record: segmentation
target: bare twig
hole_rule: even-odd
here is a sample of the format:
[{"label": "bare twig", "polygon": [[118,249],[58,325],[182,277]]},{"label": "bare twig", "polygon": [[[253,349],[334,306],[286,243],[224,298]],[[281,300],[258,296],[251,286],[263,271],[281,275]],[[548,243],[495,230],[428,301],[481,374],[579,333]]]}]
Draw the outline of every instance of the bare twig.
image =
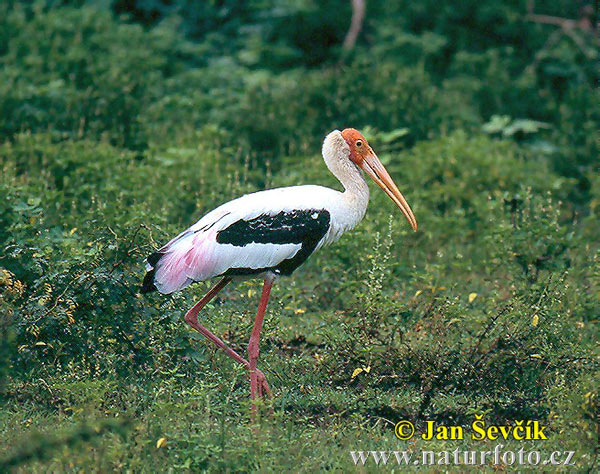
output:
[{"label": "bare twig", "polygon": [[577,28],[584,31],[592,31],[597,28],[598,14],[598,2],[590,3],[583,5],[579,11],[578,19],[576,20],[548,15],[538,14],[534,13],[535,5],[535,0],[529,0],[527,4],[527,13],[526,18],[530,21],[543,24],[547,24],[561,27],[564,31]]},{"label": "bare twig", "polygon": [[366,8],[365,0],[351,0],[352,8],[352,15],[351,24],[343,43],[343,48],[346,52],[352,50],[361,31],[363,26]]},{"label": "bare twig", "polygon": [[529,13],[526,18],[530,21],[537,23],[553,25],[558,26],[564,29],[573,28],[577,27],[578,23],[576,20],[569,19],[565,18],[539,14]]},{"label": "bare twig", "polygon": [[[112,274],[120,265],[124,263],[126,258],[130,256],[134,246],[135,240],[138,234],[142,229],[149,230],[149,228],[144,224],[140,224],[133,234],[130,240],[129,245],[122,258],[114,264],[108,275],[112,275]],[[108,230],[113,234],[115,238],[115,242],[119,241],[116,233],[108,226]]]},{"label": "bare twig", "polygon": [[541,24],[545,24],[559,27],[559,29],[552,33],[542,48],[536,54],[533,62],[525,68],[525,74],[530,73],[535,70],[541,59],[549,48],[559,41],[564,36],[570,38],[573,42],[586,57],[591,59],[593,57],[591,52],[586,48],[585,33],[593,32],[596,26],[597,11],[590,5],[585,5],[580,11],[578,20],[534,13],[535,4],[535,0],[529,0],[527,6],[527,15],[524,17],[529,21]]}]

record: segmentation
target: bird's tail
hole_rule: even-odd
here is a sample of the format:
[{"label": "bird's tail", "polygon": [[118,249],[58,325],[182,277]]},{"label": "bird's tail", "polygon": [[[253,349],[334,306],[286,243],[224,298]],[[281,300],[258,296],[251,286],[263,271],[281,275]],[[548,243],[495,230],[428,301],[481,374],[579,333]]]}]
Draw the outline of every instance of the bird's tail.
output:
[{"label": "bird's tail", "polygon": [[214,271],[214,258],[210,259],[214,234],[208,234],[200,232],[192,232],[188,230],[182,233],[147,258],[146,273],[141,289],[142,294],[157,290],[163,294],[169,294],[182,289],[195,281],[203,281],[220,273]]},{"label": "bird's tail", "polygon": [[159,290],[156,286],[154,281],[155,275],[155,269],[157,264],[164,254],[160,252],[155,252],[147,257],[146,261],[147,263],[146,268],[147,272],[144,278],[140,291],[143,295],[144,294],[152,292]]}]

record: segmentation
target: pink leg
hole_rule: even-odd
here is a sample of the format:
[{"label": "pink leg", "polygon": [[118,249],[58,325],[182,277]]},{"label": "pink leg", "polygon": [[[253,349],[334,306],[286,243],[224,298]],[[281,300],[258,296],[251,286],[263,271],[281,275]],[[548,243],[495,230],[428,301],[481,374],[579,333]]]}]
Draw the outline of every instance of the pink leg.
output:
[{"label": "pink leg", "polygon": [[248,354],[250,375],[251,387],[252,411],[252,418],[254,419],[256,415],[256,406],[254,402],[257,396],[261,397],[260,388],[258,382],[259,376],[257,368],[257,364],[259,353],[259,343],[260,333],[263,324],[264,316],[270,293],[274,281],[273,277],[267,276],[264,281],[262,293],[253,329],[248,346]]},{"label": "pink leg", "polygon": [[[250,370],[250,363],[246,360],[225,344],[222,340],[207,329],[198,323],[197,315],[202,308],[220,291],[229,283],[231,282],[231,278],[226,277],[221,280],[195,305],[186,313],[185,320],[190,326],[199,332],[221,349],[230,357]],[[259,396],[264,392],[270,398],[271,394],[268,384],[264,375],[261,371],[257,370],[255,372],[260,385],[259,388]]]}]

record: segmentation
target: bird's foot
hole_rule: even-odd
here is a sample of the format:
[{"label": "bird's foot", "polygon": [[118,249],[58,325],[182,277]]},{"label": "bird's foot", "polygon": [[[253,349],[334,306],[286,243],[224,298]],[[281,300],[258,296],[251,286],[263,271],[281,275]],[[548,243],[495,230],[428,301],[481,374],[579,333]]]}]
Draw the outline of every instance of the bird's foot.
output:
[{"label": "bird's foot", "polygon": [[[256,398],[260,399],[265,398],[271,400],[272,396],[270,388],[263,372],[256,368],[254,371],[250,373],[251,383],[251,418],[253,425],[256,421],[257,413]],[[272,416],[274,412],[271,404],[269,404],[269,414]]]},{"label": "bird's foot", "polygon": [[256,369],[257,384],[258,392],[257,394],[260,399],[265,396],[269,399],[273,398],[272,397],[271,391],[265,376],[263,372],[258,369]]}]

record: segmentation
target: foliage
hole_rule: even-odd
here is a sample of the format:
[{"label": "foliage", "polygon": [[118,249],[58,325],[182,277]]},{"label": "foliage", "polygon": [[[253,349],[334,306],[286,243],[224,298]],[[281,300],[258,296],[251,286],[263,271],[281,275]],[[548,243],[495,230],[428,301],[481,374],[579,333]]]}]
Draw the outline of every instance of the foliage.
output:
[{"label": "foliage", "polygon": [[[389,423],[408,418],[421,427],[426,419],[468,425],[479,412],[496,423],[539,418],[553,433],[544,451],[577,449],[577,468],[594,469],[598,424],[598,315],[600,311],[600,187],[597,132],[600,121],[596,40],[580,31],[584,47],[566,37],[549,43],[554,27],[525,21],[525,2],[370,2],[362,38],[351,53],[339,53],[351,9],[328,2],[204,2],[176,1],[48,2],[10,1],[0,7],[0,264],[0,442],[9,449],[0,458],[0,466],[24,471],[105,470],[153,471],[166,469],[230,471],[352,468],[350,449],[399,449]],[[275,390],[274,418],[262,420],[260,435],[249,427],[246,375],[181,322],[184,312],[209,288],[204,282],[172,297],[138,294],[146,254],[219,203],[261,188],[307,183],[338,186],[317,154],[325,132],[347,126],[361,128],[406,196],[419,220],[419,233],[411,233],[383,192],[373,192],[365,222],[335,245],[319,252],[293,277],[276,286],[262,335],[260,364]],[[209,327],[244,353],[261,282],[248,281],[229,288],[202,313]],[[540,14],[576,16],[569,1],[540,6]],[[438,440],[416,448],[456,449],[451,442]]]},{"label": "foliage", "polygon": [[6,47],[1,60],[2,68],[0,110],[3,116],[0,131],[5,137],[25,130],[40,131],[51,129],[60,137],[79,138],[86,136],[107,139],[116,144],[136,149],[145,147],[146,138],[139,124],[139,113],[152,97],[154,85],[183,67],[185,58],[190,59],[192,49],[181,43],[173,30],[159,29],[146,33],[140,27],[115,23],[109,14],[90,9],[76,10],[67,9],[51,10],[44,14],[34,11],[31,18],[23,9],[6,11],[2,26],[7,36]]}]

